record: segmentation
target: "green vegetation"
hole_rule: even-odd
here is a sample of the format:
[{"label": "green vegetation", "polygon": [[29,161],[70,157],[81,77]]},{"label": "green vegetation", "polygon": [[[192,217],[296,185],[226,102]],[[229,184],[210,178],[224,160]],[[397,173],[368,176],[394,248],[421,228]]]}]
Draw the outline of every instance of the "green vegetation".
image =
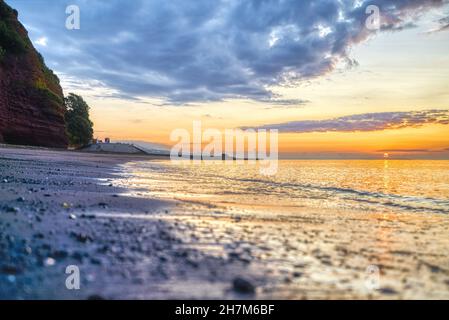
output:
[{"label": "green vegetation", "polygon": [[36,88],[37,92],[40,96],[45,98],[56,103],[56,108],[62,105],[63,104],[63,100],[59,96],[49,89],[47,88]]},{"label": "green vegetation", "polygon": [[4,1],[0,0],[0,61],[7,53],[11,53],[18,54],[25,53],[28,47],[26,42],[11,25],[12,20],[16,19],[17,15],[17,11],[8,6]]},{"label": "green vegetation", "polygon": [[35,83],[35,87],[38,89],[47,89],[47,87],[45,81],[43,79],[39,78]]},{"label": "green vegetation", "polygon": [[66,112],[65,117],[67,132],[70,144],[74,146],[84,146],[88,144],[93,137],[93,124],[89,117],[89,107],[82,97],[71,93],[65,99]]},{"label": "green vegetation", "polygon": [[41,69],[45,76],[47,80],[53,83],[59,84],[60,82],[59,78],[53,73],[53,71],[46,66],[43,56],[38,52],[37,51],[38,58],[41,64]]},{"label": "green vegetation", "polygon": [[6,50],[4,49],[0,46],[0,63],[2,62],[4,57],[6,53]]},{"label": "green vegetation", "polygon": [[27,44],[20,36],[17,32],[8,25],[6,21],[0,21],[0,47],[8,53],[21,54],[26,52],[27,48]]},{"label": "green vegetation", "polygon": [[61,97],[60,97],[48,88],[44,79],[40,78],[38,78],[34,84],[34,88],[39,96],[45,99],[55,102],[57,106],[61,106],[64,102]]}]

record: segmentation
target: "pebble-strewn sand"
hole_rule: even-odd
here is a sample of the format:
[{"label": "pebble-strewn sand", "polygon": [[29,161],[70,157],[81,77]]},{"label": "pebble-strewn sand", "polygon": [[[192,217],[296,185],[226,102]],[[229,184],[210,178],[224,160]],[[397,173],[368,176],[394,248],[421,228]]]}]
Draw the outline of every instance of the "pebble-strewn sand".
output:
[{"label": "pebble-strewn sand", "polygon": [[[385,214],[350,212],[303,212],[266,208],[267,215],[254,214],[251,208],[231,208],[225,205],[212,208],[206,204],[182,201],[177,202],[131,197],[126,189],[115,187],[122,174],[118,165],[131,160],[148,159],[125,156],[99,155],[31,149],[0,148],[0,299],[60,298],[67,299],[105,298],[247,298],[361,298],[449,298],[449,236],[449,216],[434,214]],[[81,290],[68,290],[65,285],[67,265],[78,265],[81,273]],[[370,265],[380,269],[379,282],[366,271]],[[371,291],[366,283],[380,287]]]}]

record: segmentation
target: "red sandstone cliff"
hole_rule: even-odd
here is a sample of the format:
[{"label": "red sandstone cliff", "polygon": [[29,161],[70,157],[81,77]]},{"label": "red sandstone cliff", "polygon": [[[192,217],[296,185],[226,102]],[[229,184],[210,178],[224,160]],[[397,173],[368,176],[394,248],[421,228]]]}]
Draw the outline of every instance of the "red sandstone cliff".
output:
[{"label": "red sandstone cliff", "polygon": [[47,68],[40,54],[36,51],[28,37],[27,31],[18,20],[17,12],[0,0],[0,142],[15,144],[32,145],[52,147],[67,147],[67,138],[65,128],[64,116],[65,108],[63,102],[63,93],[58,79],[51,70]]}]

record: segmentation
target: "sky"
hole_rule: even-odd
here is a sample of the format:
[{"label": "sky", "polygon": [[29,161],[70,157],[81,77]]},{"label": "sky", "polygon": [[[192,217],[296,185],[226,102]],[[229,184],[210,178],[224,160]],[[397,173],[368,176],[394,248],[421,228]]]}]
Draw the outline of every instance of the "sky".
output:
[{"label": "sky", "polygon": [[[170,1],[154,0],[7,0],[19,13],[19,20],[25,25],[36,48],[59,77],[65,93],[81,94],[90,105],[96,138],[109,137],[113,140],[135,140],[170,145],[170,132],[177,128],[192,129],[192,121],[201,120],[204,128],[276,128],[280,131],[279,141],[280,155],[286,157],[343,157],[380,158],[387,152],[391,157],[436,158],[449,158],[449,5],[447,0],[380,0],[376,1],[330,0],[303,1],[289,0],[240,1],[236,0],[174,0]],[[80,8],[80,30],[66,29],[66,7],[75,4]],[[377,5],[380,16],[378,28],[366,28],[373,11],[366,12],[368,5]]]}]

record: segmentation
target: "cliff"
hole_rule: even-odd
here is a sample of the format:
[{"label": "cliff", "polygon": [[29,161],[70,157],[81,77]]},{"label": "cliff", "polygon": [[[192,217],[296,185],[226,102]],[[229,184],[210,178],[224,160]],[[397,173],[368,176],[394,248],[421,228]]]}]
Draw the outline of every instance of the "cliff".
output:
[{"label": "cliff", "polygon": [[63,93],[57,77],[45,64],[43,58],[34,48],[23,25],[18,20],[18,14],[2,0],[0,0],[0,142],[15,144],[66,148],[68,143],[65,128],[64,115],[65,109],[63,101]]}]

